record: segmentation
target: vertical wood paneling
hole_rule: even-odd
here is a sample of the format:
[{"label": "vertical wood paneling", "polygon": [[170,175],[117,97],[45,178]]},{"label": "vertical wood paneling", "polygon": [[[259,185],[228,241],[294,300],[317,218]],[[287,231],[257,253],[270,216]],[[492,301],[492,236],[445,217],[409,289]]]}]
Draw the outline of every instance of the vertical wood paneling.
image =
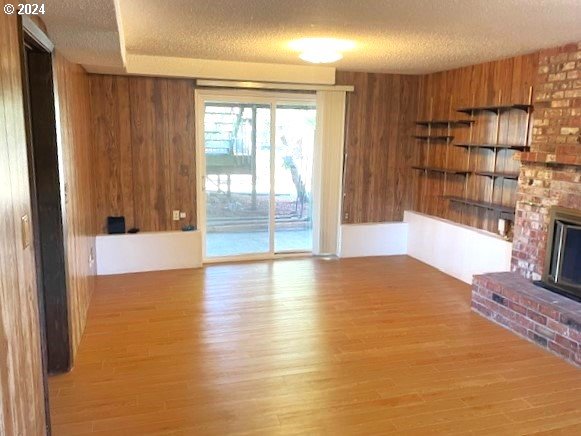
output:
[{"label": "vertical wood paneling", "polygon": [[[96,189],[95,198],[96,218],[95,231],[103,234],[106,217],[112,215],[125,215],[127,227],[138,227],[142,231],[155,231],[178,230],[186,223],[196,224],[194,82],[189,80],[92,75],[91,80],[91,93],[93,128],[93,153],[96,172]],[[186,221],[172,221],[170,212],[175,209],[187,213]]]},{"label": "vertical wood paneling", "polygon": [[56,90],[59,113],[58,120],[60,124],[59,151],[62,155],[63,169],[61,177],[65,187],[64,227],[66,250],[68,299],[69,303],[69,325],[73,359],[78,348],[85,326],[87,313],[94,285],[95,270],[94,193],[94,175],[91,148],[91,117],[89,83],[88,75],[82,67],[71,63],[59,54],[55,53],[53,62],[56,81]]},{"label": "vertical wood paneling", "polygon": [[[519,103],[529,103],[530,90],[536,73],[538,53],[422,76],[420,85],[418,119],[448,119],[467,118],[467,115],[455,112],[458,107]],[[444,199],[445,195],[462,195],[466,192],[468,198],[497,202],[508,205],[514,205],[516,201],[515,193],[516,181],[498,179],[493,181],[489,177],[473,175],[466,178],[458,176],[444,176],[436,173],[425,176],[417,173],[413,194],[415,210],[492,231],[497,230],[496,214],[483,209],[454,205]],[[498,116],[488,112],[478,112],[472,117],[477,121],[471,128],[457,127],[450,130],[455,142],[526,144],[527,116],[524,112],[510,111]],[[485,149],[468,150],[456,147],[449,147],[447,153],[445,144],[431,144],[429,148],[418,140],[418,163],[422,162],[432,166],[485,171],[494,171],[494,151]],[[509,151],[498,151],[496,170],[517,173],[520,164],[514,158],[514,153]],[[436,129],[432,134],[445,134],[445,129]],[[424,135],[427,129],[418,128]]]},{"label": "vertical wood paneling", "polygon": [[151,78],[136,78],[130,80],[131,133],[134,168],[133,175],[135,218],[135,223],[138,228],[145,229],[149,231],[159,231],[171,228],[171,213],[169,203],[169,163],[167,91],[167,80],[162,80]]},{"label": "vertical wood paneling", "polygon": [[[194,102],[192,81],[186,80],[168,80],[167,84],[168,110],[168,143],[170,174],[170,203],[171,209],[179,209],[187,214],[187,223],[196,224],[195,199],[196,195],[195,182],[195,129]],[[173,229],[178,231],[183,226],[183,222],[170,221]]]},{"label": "vertical wood paneling", "polygon": [[417,113],[417,98],[420,82],[418,76],[414,76],[345,72],[337,72],[337,84],[345,84],[354,85],[356,91],[348,93],[347,100],[345,151],[346,155],[344,183],[343,223],[351,223],[397,221],[403,219],[403,211],[408,205],[411,198],[413,184],[405,182],[413,178],[410,167],[415,160],[417,151],[413,145],[413,128]]},{"label": "vertical wood paneling", "polygon": [[133,174],[130,119],[129,79],[125,77],[99,76],[99,81],[92,76],[90,82],[90,89],[92,105],[92,143],[94,147],[98,146],[93,163],[95,170],[95,190],[96,232],[102,234],[105,230],[105,217],[110,215],[114,216],[125,215],[128,228],[134,227],[133,190]]},{"label": "vertical wood paneling", "polygon": [[42,435],[45,430],[43,375],[41,363],[40,332],[33,245],[24,248],[22,217],[31,215],[30,192],[28,170],[19,37],[16,17],[0,14],[0,229],[0,435]]}]

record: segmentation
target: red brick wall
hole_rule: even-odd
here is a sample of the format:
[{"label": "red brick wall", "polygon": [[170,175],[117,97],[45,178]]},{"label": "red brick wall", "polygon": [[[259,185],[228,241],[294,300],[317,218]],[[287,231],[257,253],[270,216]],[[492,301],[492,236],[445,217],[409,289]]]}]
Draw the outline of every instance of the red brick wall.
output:
[{"label": "red brick wall", "polygon": [[550,206],[560,206],[581,210],[581,42],[540,52],[538,76],[534,86],[534,118],[531,147],[530,152],[521,154],[522,165],[520,178],[514,236],[512,266],[513,270],[530,279],[539,279],[543,271],[547,239]]}]

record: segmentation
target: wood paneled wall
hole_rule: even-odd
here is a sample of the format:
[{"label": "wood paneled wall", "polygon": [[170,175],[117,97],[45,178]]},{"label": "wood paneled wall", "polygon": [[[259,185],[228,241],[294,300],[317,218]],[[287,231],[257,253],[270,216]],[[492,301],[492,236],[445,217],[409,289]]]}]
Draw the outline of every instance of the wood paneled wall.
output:
[{"label": "wood paneled wall", "polygon": [[65,195],[65,204],[63,208],[65,247],[66,252],[69,322],[70,335],[73,360],[79,345],[86,324],[86,315],[94,286],[94,280],[96,273],[95,252],[94,179],[95,175],[91,150],[91,117],[89,83],[89,76],[81,66],[69,62],[57,52],[54,56],[53,65],[56,84],[56,96],[59,110],[57,121],[60,125],[59,148],[63,164],[61,179],[64,183]]},{"label": "wood paneled wall", "polygon": [[342,72],[337,72],[337,84],[355,85],[355,91],[348,94],[347,101],[345,150],[346,154],[344,181],[343,223],[359,223],[389,221],[402,221],[403,211],[411,206],[412,188],[409,182],[412,176],[411,166],[415,163],[417,150],[412,139],[418,108],[419,76]]},{"label": "wood paneled wall", "polygon": [[33,233],[30,224],[23,224],[22,217],[31,217],[30,190],[29,185],[21,68],[20,45],[16,17],[0,13],[0,254],[0,435],[45,435],[45,418],[43,376],[41,361],[40,334],[34,253],[31,244],[25,247],[23,233]]},{"label": "wood paneled wall", "polygon": [[[519,103],[530,104],[531,90],[537,70],[538,53],[422,76],[419,95],[419,107],[417,119],[422,120],[468,119],[470,115],[458,113],[456,108]],[[468,198],[515,206],[516,202],[516,180],[496,179],[494,193],[492,194],[492,180],[488,177],[475,175],[465,176],[433,173],[424,174],[417,171],[413,173],[413,206],[415,210],[491,231],[496,231],[498,214],[475,207],[450,204],[444,197],[448,195],[463,196],[465,191]],[[516,145],[524,145],[527,141],[527,113],[520,111],[503,111],[498,120],[496,114],[488,112],[475,113],[473,117],[476,121],[472,126],[456,127],[448,132],[447,128],[432,129],[431,135],[449,134],[454,136],[453,143],[500,143]],[[427,147],[425,141],[418,141],[414,146],[417,150],[418,160],[415,164],[479,171],[493,171],[495,151],[488,149],[469,149],[451,146],[447,148],[445,143],[434,143]],[[502,150],[497,153],[496,170],[517,174],[520,166],[512,151]],[[427,134],[427,128],[417,127],[416,134]]]},{"label": "wood paneled wall", "polygon": [[[106,217],[112,215],[125,215],[127,228],[136,227],[143,231],[155,231],[178,230],[187,223],[196,224],[194,82],[191,80],[91,75],[91,92],[93,135],[93,144],[96,191],[96,216],[95,233],[104,233]],[[187,214],[186,220],[172,221],[171,212],[179,209]]]}]

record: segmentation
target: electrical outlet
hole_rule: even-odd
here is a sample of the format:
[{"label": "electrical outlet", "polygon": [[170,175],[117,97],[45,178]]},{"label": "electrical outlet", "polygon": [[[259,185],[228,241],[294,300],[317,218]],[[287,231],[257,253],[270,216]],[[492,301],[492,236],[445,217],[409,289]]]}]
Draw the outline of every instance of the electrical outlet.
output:
[{"label": "electrical outlet", "polygon": [[186,212],[180,212],[179,216],[181,220],[182,219],[185,219],[187,216]]},{"label": "electrical outlet", "polygon": [[507,232],[507,223],[505,219],[499,219],[498,222],[498,231],[501,236],[505,236]]},{"label": "electrical outlet", "polygon": [[174,221],[179,221],[180,219],[180,211],[178,210],[173,210],[172,215],[173,222]]}]

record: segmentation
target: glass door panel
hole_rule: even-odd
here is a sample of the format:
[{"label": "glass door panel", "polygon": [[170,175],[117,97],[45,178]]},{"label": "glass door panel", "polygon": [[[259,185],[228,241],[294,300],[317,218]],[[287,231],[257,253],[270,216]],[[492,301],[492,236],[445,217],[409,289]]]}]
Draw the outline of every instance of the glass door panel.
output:
[{"label": "glass door panel", "polygon": [[312,220],[312,182],[316,116],[316,108],[314,103],[286,105],[279,104],[276,108],[276,143],[274,169],[275,219],[274,246],[275,252],[311,252],[313,247]]},{"label": "glass door panel", "polygon": [[227,257],[270,252],[271,178],[271,106],[267,104],[208,102],[205,106],[204,122],[205,182],[206,218],[206,257]]}]

